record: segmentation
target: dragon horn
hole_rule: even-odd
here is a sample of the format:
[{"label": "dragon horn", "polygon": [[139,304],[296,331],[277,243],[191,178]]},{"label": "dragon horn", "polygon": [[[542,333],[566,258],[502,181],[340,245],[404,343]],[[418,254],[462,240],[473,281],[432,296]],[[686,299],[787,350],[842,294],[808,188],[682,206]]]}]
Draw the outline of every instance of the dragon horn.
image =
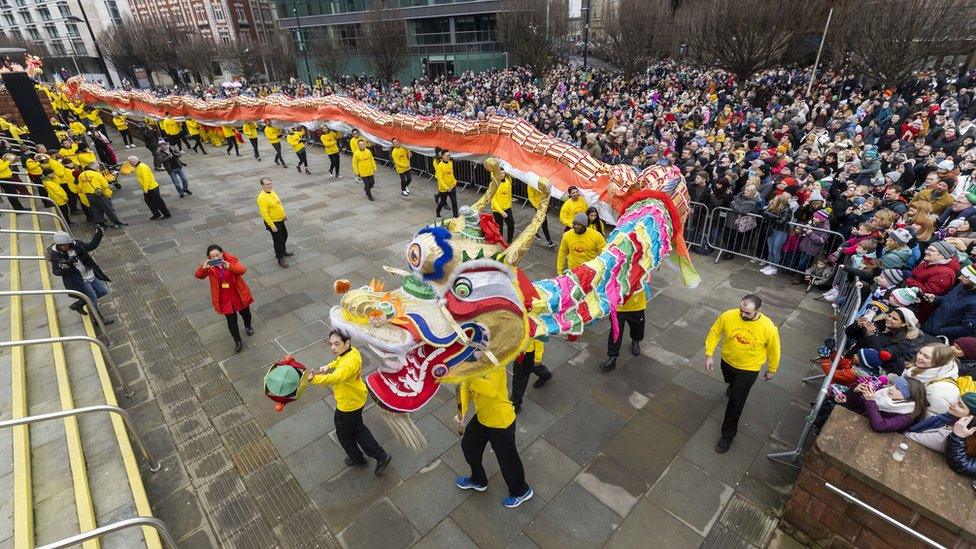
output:
[{"label": "dragon horn", "polygon": [[529,224],[525,228],[509,245],[507,249],[502,253],[502,258],[505,263],[511,265],[516,265],[529,249],[536,235],[546,218],[548,212],[548,208],[551,196],[550,191],[550,184],[548,178],[540,178],[537,185],[539,191],[542,195],[539,202],[539,205],[533,218]]},{"label": "dragon horn", "polygon": [[500,167],[497,159],[492,157],[485,160],[484,165],[485,169],[489,172],[490,178],[490,183],[484,194],[471,206],[472,210],[479,213],[490,203],[500,184]]}]

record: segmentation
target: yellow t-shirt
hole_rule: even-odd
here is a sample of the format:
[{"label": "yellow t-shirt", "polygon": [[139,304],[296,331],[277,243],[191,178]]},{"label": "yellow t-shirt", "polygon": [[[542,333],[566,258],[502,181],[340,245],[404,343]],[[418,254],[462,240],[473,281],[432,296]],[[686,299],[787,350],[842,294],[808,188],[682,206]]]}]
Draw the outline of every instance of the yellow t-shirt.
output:
[{"label": "yellow t-shirt", "polygon": [[491,369],[482,376],[468,379],[461,383],[459,390],[462,417],[466,415],[472,401],[478,421],[486,427],[503,429],[509,427],[515,420],[516,415],[509,397],[505,368],[497,367]]},{"label": "yellow t-shirt", "polygon": [[200,131],[200,126],[198,122],[192,119],[187,119],[186,124],[187,132],[189,136],[194,136],[199,135]]},{"label": "yellow t-shirt", "polygon": [[770,318],[762,314],[755,320],[747,321],[742,319],[738,309],[731,309],[721,314],[712,325],[706,338],[705,344],[706,356],[712,356],[718,343],[722,342],[722,360],[738,369],[750,371],[759,371],[764,363],[768,361],[770,373],[775,373],[778,369],[780,357],[780,342],[778,330]]},{"label": "yellow t-shirt", "polygon": [[457,181],[454,175],[453,168],[453,161],[448,162],[440,161],[435,164],[435,176],[439,193],[440,192],[447,192],[456,187]]},{"label": "yellow t-shirt", "polygon": [[557,274],[561,274],[566,268],[571,269],[597,257],[603,250],[606,245],[606,240],[602,235],[593,229],[588,227],[581,236],[572,230],[564,232],[560,245],[557,257]]},{"label": "yellow t-shirt", "polygon": [[140,162],[135,169],[135,174],[138,182],[144,193],[149,191],[158,187],[158,183],[155,179],[152,169],[145,162]]},{"label": "yellow t-shirt", "polygon": [[326,131],[321,135],[320,140],[327,154],[334,154],[339,152],[337,138],[339,134],[335,131]]},{"label": "yellow t-shirt", "polygon": [[67,195],[63,188],[59,185],[53,177],[46,177],[42,179],[42,183],[49,197],[54,201],[56,205],[61,206],[67,204]]},{"label": "yellow t-shirt", "polygon": [[114,116],[112,120],[117,130],[122,131],[128,129],[127,120],[125,117],[126,116],[118,115]]},{"label": "yellow t-shirt", "polygon": [[572,228],[574,216],[579,213],[585,214],[589,207],[581,195],[579,198],[566,200],[561,207],[559,215],[560,221],[565,227]]},{"label": "yellow t-shirt", "polygon": [[267,225],[272,226],[274,222],[282,221],[286,216],[283,206],[276,192],[273,191],[269,192],[262,191],[257,198],[257,203],[261,217]]},{"label": "yellow t-shirt", "polygon": [[257,124],[253,122],[248,122],[243,124],[242,129],[242,133],[249,139],[256,139],[258,135],[258,131]]},{"label": "yellow t-shirt", "polygon": [[288,135],[286,139],[287,143],[292,147],[293,151],[297,153],[305,148],[304,139],[304,131],[297,131]]},{"label": "yellow t-shirt", "polygon": [[344,412],[352,412],[360,409],[365,406],[367,395],[367,387],[361,378],[362,360],[360,352],[352,347],[329,364],[325,367],[333,371],[326,374],[314,375],[309,382],[316,385],[332,385],[337,409]]},{"label": "yellow t-shirt", "polygon": [[504,180],[501,181],[491,201],[491,208],[493,212],[501,213],[512,208],[512,178],[507,176]]},{"label": "yellow t-shirt", "polygon": [[277,128],[270,125],[264,127],[264,133],[270,144],[276,144],[280,143],[280,129]]},{"label": "yellow t-shirt", "polygon": [[647,293],[642,289],[640,289],[634,293],[622,304],[617,309],[618,312],[627,312],[644,311],[647,306]]},{"label": "yellow t-shirt", "polygon": [[391,155],[396,173],[400,174],[408,172],[411,168],[410,162],[411,152],[402,146],[392,148]]},{"label": "yellow t-shirt", "polygon": [[365,177],[372,176],[376,170],[376,164],[370,149],[364,149],[355,151],[352,158],[352,172],[358,177]]}]

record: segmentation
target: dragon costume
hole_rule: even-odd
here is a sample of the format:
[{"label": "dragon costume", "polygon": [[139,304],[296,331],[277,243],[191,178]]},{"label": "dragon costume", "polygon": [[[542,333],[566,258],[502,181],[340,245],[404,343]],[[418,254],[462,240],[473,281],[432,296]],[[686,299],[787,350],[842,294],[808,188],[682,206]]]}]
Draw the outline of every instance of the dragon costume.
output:
[{"label": "dragon costume", "polygon": [[[387,414],[397,436],[413,447],[421,446],[424,438],[406,417],[429,402],[444,383],[458,383],[493,368],[502,368],[515,359],[529,338],[580,335],[588,324],[606,316],[615,321],[615,310],[636,292],[649,289],[650,274],[669,256],[677,260],[684,282],[692,287],[698,283],[681,231],[691,202],[678,168],[654,166],[638,174],[628,166],[604,164],[582,150],[542,134],[524,120],[496,116],[477,121],[385,114],[348,98],[335,96],[291,99],[276,95],[261,99],[242,97],[209,101],[180,96],[158,98],[144,92],[108,91],[72,78],[68,94],[88,103],[132,115],[158,117],[167,111],[177,118],[192,118],[204,123],[226,125],[258,120],[346,130],[354,126],[373,142],[387,147],[395,137],[408,149],[430,156],[434,146],[450,148],[455,157],[484,162],[492,180],[485,194],[456,218],[419,230],[405,250],[405,268],[387,267],[387,272],[401,278],[398,286],[387,290],[379,280],[354,289],[345,279],[334,284],[343,297],[330,312],[331,324],[366,345],[382,359],[382,365],[365,379],[370,392]],[[605,219],[617,222],[604,250],[596,258],[555,277],[532,281],[517,267],[546,216],[551,193],[558,198],[571,186],[577,186]],[[505,242],[490,214],[482,213],[498,187],[500,167],[542,192],[534,219],[511,243]],[[285,401],[294,396],[273,383]]]}]

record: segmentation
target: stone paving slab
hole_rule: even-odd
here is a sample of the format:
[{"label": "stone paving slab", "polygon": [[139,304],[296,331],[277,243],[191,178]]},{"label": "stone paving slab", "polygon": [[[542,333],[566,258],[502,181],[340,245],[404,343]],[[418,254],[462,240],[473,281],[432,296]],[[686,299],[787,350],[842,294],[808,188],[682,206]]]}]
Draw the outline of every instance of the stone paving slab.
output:
[{"label": "stone paving slab", "polygon": [[[98,258],[117,269],[136,256],[138,266],[125,265],[125,272],[153,273],[151,278],[130,274],[112,287],[139,363],[154,372],[136,382],[145,395],[138,411],[169,470],[158,482],[147,481],[156,508],[177,522],[185,544],[308,546],[316,541],[350,547],[468,547],[639,546],[696,547],[712,532],[726,528],[722,514],[731,502],[743,500],[775,516],[793,479],[787,468],[764,457],[795,442],[812,391],[799,380],[811,370],[807,360],[830,328],[829,309],[780,277],[766,277],[742,259],[714,264],[710,258],[694,258],[704,282],[696,289],[681,288],[677,275],[665,269],[654,275],[641,356],[622,355],[612,374],[596,369],[605,356],[608,322],[596,323],[575,343],[556,338],[547,344],[544,362],[556,375],[543,389],[528,389],[517,425],[517,444],[536,497],[514,511],[498,504],[506,492],[490,448],[483,461],[490,478],[488,492],[473,494],[455,489],[453,479],[468,472],[453,425],[453,392],[444,390],[414,418],[430,444],[420,455],[398,445],[372,405],[364,413],[365,422],[395,457],[389,470],[379,479],[370,470],[346,468],[334,438],[331,390],[315,387],[278,414],[260,392],[265,365],[288,352],[312,367],[331,360],[328,344],[328,309],[338,301],[331,288],[333,278],[348,277],[355,285],[383,275],[382,265],[400,266],[411,234],[433,218],[432,183],[417,176],[412,197],[400,197],[395,176],[384,167],[377,174],[377,202],[366,202],[353,178],[323,179],[325,158],[312,150],[313,177],[250,161],[228,162],[220,155],[186,157],[193,196],[179,200],[165,184],[162,191],[175,217],[162,223],[150,222],[134,183],[126,180],[114,201],[122,217],[131,222],[124,235],[108,234],[106,240],[132,243],[98,252]],[[739,436],[728,455],[712,451],[725,401],[721,376],[702,369],[704,337],[713,318],[753,290],[763,297],[768,315],[780,324],[785,354],[779,375],[769,383],[757,383],[744,412]],[[245,351],[236,355],[222,318],[212,311],[206,285],[191,276],[213,241],[243,259],[254,297],[255,336],[247,339]],[[259,175],[271,175],[288,213],[292,268],[280,269],[270,252],[271,242],[253,207]],[[556,254],[536,241],[522,264],[529,277],[552,276]],[[156,341],[142,302],[119,297],[141,291],[169,301],[159,310],[165,341]],[[295,512],[282,514],[267,497],[275,490],[294,500]],[[228,439],[236,426],[247,423],[255,441]],[[181,363],[206,355],[206,376]],[[532,212],[517,206],[515,216],[522,227]],[[376,368],[378,361],[366,351],[364,370]],[[476,195],[462,189],[459,200],[469,204]],[[206,455],[204,440],[218,441]],[[188,398],[166,400],[182,391]],[[181,366],[167,371],[167,360]],[[308,528],[318,517],[321,528]]]}]

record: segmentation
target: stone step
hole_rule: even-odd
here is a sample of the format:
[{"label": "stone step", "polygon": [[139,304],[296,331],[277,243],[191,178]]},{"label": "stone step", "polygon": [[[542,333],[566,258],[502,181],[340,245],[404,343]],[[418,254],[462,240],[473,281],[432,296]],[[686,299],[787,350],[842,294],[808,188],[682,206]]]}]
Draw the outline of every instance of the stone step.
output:
[{"label": "stone step", "polygon": [[[75,482],[70,465],[65,419],[32,425],[30,429],[32,494],[35,544],[49,543],[77,533],[82,529],[79,524]],[[138,515],[110,415],[106,412],[79,416],[77,426],[84,461],[84,482],[79,482],[81,497],[89,499],[96,526]],[[53,345],[36,345],[25,348],[28,413],[32,415],[60,410],[70,406],[62,400],[71,398],[70,408],[107,403],[91,347],[85,343],[71,342],[63,345],[67,384],[59,389],[59,379],[56,370]],[[44,296],[22,297],[23,338],[51,337],[51,322],[55,321],[61,335],[87,335],[82,317],[67,307],[72,301],[64,296],[54,296],[55,318],[49,318]],[[29,260],[19,262],[21,289],[62,289],[61,279],[50,274],[49,263]],[[142,530],[131,529],[106,536],[100,540],[100,547],[144,547]],[[44,249],[37,250],[33,235],[18,236],[21,255],[45,255]],[[8,340],[11,333],[8,302],[3,304],[5,314],[0,316],[0,336]],[[3,432],[1,454],[9,452],[11,434]],[[7,400],[10,389],[9,374],[0,386]],[[10,509],[1,508],[3,525],[10,525]],[[19,227],[30,226],[27,216],[18,216]],[[0,265],[7,282],[11,265]],[[0,527],[0,536],[12,535],[12,529]],[[1,412],[4,418],[10,417],[9,401]],[[45,268],[50,284],[46,284],[40,270]],[[11,460],[3,460],[4,467],[12,469]],[[10,353],[7,349],[3,357],[9,365]],[[90,542],[86,547],[98,546]]]}]

